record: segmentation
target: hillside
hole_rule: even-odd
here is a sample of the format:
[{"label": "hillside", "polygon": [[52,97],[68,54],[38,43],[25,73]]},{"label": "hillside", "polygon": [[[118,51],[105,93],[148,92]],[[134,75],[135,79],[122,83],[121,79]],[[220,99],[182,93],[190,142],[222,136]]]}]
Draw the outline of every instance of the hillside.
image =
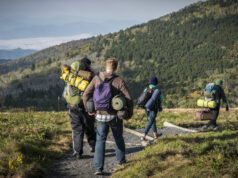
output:
[{"label": "hillside", "polygon": [[[119,59],[119,68],[118,73],[127,81],[134,99],[136,99],[144,87],[151,75],[156,75],[159,79],[159,85],[166,98],[164,103],[165,107],[196,107],[196,99],[200,97],[200,93],[207,83],[213,81],[217,78],[223,78],[224,82],[224,87],[228,97],[229,102],[232,107],[238,106],[238,87],[237,83],[238,69],[238,4],[237,0],[211,0],[204,2],[200,2],[189,6],[175,13],[169,14],[161,18],[114,33],[103,36],[99,36],[88,41],[73,41],[74,45],[67,43],[44,50],[19,60],[15,63],[8,63],[0,66],[1,73],[0,78],[1,95],[0,102],[7,107],[18,107],[35,106],[39,109],[51,109],[56,108],[57,95],[60,96],[63,89],[64,82],[59,80],[59,66],[65,63],[69,63],[82,57],[87,56],[93,60],[93,66],[97,69],[102,67],[106,58],[111,57],[115,57]],[[49,106],[45,106],[46,101]]]}]

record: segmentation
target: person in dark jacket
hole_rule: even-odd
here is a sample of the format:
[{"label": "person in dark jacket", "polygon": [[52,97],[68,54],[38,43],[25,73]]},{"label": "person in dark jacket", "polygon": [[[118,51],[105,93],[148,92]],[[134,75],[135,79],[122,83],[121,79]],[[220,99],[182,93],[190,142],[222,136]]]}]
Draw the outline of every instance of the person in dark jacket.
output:
[{"label": "person in dark jacket", "polygon": [[[104,167],[105,151],[105,145],[108,133],[110,127],[115,141],[116,153],[116,157],[119,164],[122,164],[126,162],[125,153],[125,144],[123,136],[123,120],[118,118],[118,112],[112,109],[107,110],[96,110],[96,114],[95,118],[97,121],[97,129],[96,144],[94,158],[95,169],[96,169],[95,175],[101,175]],[[133,101],[130,94],[126,84],[123,79],[116,75],[115,74],[116,69],[117,71],[118,62],[116,58],[111,58],[106,61],[106,72],[100,72],[98,76],[95,76],[86,89],[83,95],[83,99],[85,107],[86,107],[88,99],[93,96],[96,88],[104,81],[111,81],[112,91],[112,96],[118,95],[120,93],[124,95],[125,97],[128,110],[128,120],[133,114]],[[89,113],[92,114],[94,113]]]},{"label": "person in dark jacket", "polygon": [[202,128],[205,129],[206,129],[210,127],[216,128],[217,126],[216,121],[218,117],[221,103],[221,98],[226,105],[226,111],[229,111],[229,108],[228,103],[226,97],[226,96],[222,87],[223,82],[222,79],[217,79],[215,82],[215,83],[218,87],[217,94],[216,92],[216,97],[215,99],[217,104],[216,108],[212,109],[210,109],[212,113],[212,119]]},{"label": "person in dark jacket", "polygon": [[[162,111],[161,101],[162,103],[163,101],[163,96],[161,93],[161,91],[155,86],[158,84],[158,80],[157,77],[153,76],[150,78],[149,89],[150,89],[154,92],[153,93],[151,97],[145,105],[146,113],[148,117],[148,122],[144,130],[144,135],[141,139],[141,140],[145,140],[146,136],[148,133],[151,127],[152,127],[153,134],[155,139],[162,134],[158,134],[157,131],[156,122],[156,118],[158,111]],[[147,89],[145,89],[144,91],[145,93]]]},{"label": "person in dark jacket", "polygon": [[[83,153],[83,141],[84,135],[85,133],[91,150],[91,152],[94,152],[95,148],[96,137],[96,133],[94,127],[94,123],[95,121],[94,116],[89,116],[87,112],[86,113],[83,103],[83,99],[79,104],[75,105],[68,103],[67,106],[69,110],[69,113],[72,130],[73,153],[73,156],[79,159],[80,159]],[[88,58],[84,58],[79,61],[81,66],[82,64],[83,66],[84,70],[92,72],[90,68],[91,62]],[[71,64],[71,68],[73,68],[79,65],[77,65],[78,60],[75,64],[75,62]],[[74,69],[77,70],[79,69]]]}]

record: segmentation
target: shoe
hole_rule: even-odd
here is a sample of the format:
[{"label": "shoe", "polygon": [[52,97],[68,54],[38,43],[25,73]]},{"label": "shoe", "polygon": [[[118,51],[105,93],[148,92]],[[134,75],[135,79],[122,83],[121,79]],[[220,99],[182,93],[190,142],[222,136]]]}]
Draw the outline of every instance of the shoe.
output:
[{"label": "shoe", "polygon": [[156,138],[157,140],[158,136],[157,132],[154,132],[153,134],[155,140]]},{"label": "shoe", "polygon": [[77,152],[74,152],[72,155],[72,157],[74,157],[78,159],[81,159],[82,157],[82,155]]},{"label": "shoe", "polygon": [[213,131],[218,131],[219,129],[219,127],[217,126],[213,128]]},{"label": "shoe", "polygon": [[120,166],[126,163],[126,159],[125,161],[119,162],[118,165]]},{"label": "shoe", "polygon": [[94,175],[102,175],[104,173],[100,170],[99,170],[95,172]]},{"label": "shoe", "polygon": [[207,127],[209,126],[205,125],[201,127],[200,131],[202,131],[202,132],[207,130],[209,128]]}]

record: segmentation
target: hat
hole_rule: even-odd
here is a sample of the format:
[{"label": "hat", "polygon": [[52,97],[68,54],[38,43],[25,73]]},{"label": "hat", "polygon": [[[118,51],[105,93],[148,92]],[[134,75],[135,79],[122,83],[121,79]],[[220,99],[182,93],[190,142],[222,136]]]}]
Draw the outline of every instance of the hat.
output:
[{"label": "hat", "polygon": [[216,85],[222,85],[223,83],[222,79],[217,79],[215,82]]},{"label": "hat", "polygon": [[158,83],[157,77],[153,76],[150,78],[150,84],[155,85],[159,84]]},{"label": "hat", "polygon": [[86,65],[88,68],[91,64],[91,63],[90,59],[89,59],[86,57],[83,58],[79,60]]},{"label": "hat", "polygon": [[118,64],[118,60],[114,58],[110,58],[106,60],[106,70],[109,70],[111,72],[115,72],[117,69]]}]

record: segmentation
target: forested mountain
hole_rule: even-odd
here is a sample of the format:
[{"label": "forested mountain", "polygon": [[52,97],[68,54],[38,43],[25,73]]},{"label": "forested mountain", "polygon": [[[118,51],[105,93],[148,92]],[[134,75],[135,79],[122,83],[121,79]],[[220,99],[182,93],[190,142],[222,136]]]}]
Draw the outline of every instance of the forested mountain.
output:
[{"label": "forested mountain", "polygon": [[[61,45],[61,50],[52,57],[52,54],[45,51],[41,51],[28,58],[18,60],[17,67],[17,71],[12,63],[6,72],[1,72],[0,81],[2,100],[2,105],[15,107],[24,106],[37,106],[38,109],[52,109],[56,107],[57,96],[61,95],[63,88],[64,82],[59,80],[60,65],[71,62],[80,58],[86,56],[92,59],[94,68],[101,68],[108,57],[115,57],[119,59],[119,68],[118,72],[127,82],[134,99],[136,99],[148,81],[151,75],[156,75],[159,79],[159,85],[166,98],[164,103],[165,107],[195,107],[197,98],[201,97],[200,93],[207,83],[213,81],[217,78],[222,78],[224,81],[224,87],[227,94],[230,105],[234,107],[238,105],[238,10],[238,4],[237,0],[210,0],[191,5],[175,13],[169,14],[163,17],[111,34],[94,38],[78,46],[76,45],[71,49],[65,44]],[[52,50],[58,47],[51,47]]]}]

